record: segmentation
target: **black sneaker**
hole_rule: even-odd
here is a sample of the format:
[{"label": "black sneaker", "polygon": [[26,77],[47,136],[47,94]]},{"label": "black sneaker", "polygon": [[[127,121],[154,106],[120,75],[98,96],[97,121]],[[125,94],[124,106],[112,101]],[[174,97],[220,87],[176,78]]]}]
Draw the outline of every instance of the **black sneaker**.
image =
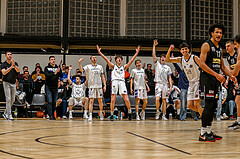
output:
[{"label": "black sneaker", "polygon": [[236,120],[232,125],[228,126],[228,129],[235,130],[240,128],[240,125]]},{"label": "black sneaker", "polygon": [[114,116],[112,114],[110,117],[110,121],[114,121]]},{"label": "black sneaker", "polygon": [[176,119],[180,120],[180,115],[176,115]]},{"label": "black sneaker", "polygon": [[217,140],[221,140],[222,138],[222,136],[216,135],[214,132],[210,131],[212,132],[208,135],[210,135]]},{"label": "black sneaker", "polygon": [[217,140],[214,138],[209,134],[208,135],[206,131],[202,136],[200,133],[199,137],[199,141],[210,142],[214,142]]},{"label": "black sneaker", "polygon": [[128,113],[128,120],[131,121],[132,119],[132,114],[130,113]]}]

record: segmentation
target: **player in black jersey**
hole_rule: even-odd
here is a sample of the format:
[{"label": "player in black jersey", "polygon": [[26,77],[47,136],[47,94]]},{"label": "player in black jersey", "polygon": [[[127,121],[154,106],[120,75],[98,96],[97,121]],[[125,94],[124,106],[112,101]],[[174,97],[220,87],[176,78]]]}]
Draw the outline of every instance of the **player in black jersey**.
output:
[{"label": "player in black jersey", "polygon": [[[240,35],[237,35],[234,39],[234,41],[228,41],[226,44],[226,49],[229,54],[227,58],[231,72],[234,76],[236,76],[238,82],[235,87],[235,96],[236,94],[235,102],[237,106],[237,121],[235,121],[232,125],[228,126],[228,128],[234,130],[240,128],[240,89],[238,84],[239,84],[240,82],[240,72],[239,74],[240,66],[240,47],[239,49],[240,41]],[[235,45],[236,50],[232,50],[232,49],[234,46]]]},{"label": "player in black jersey", "polygon": [[200,84],[201,90],[204,94],[205,103],[205,107],[203,111],[202,118],[202,122],[201,133],[199,137],[199,141],[213,142],[217,140],[221,140],[222,138],[223,137],[219,136],[212,132],[211,128],[214,115],[214,112],[217,106],[218,94],[220,89],[221,83],[225,82],[225,78],[221,73],[220,75],[220,70],[225,74],[229,76],[232,80],[232,81],[236,82],[236,78],[232,75],[227,67],[225,67],[223,60],[222,54],[223,54],[222,50],[218,44],[222,37],[225,31],[225,27],[221,24],[214,24],[210,26],[209,31],[211,38],[204,43],[201,48],[200,61],[201,72],[200,75]]}]

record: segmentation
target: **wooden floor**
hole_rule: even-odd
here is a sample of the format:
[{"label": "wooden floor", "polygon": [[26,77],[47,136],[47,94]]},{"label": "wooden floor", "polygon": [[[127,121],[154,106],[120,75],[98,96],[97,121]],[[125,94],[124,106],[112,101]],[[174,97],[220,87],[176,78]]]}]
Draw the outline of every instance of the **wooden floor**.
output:
[{"label": "wooden floor", "polygon": [[1,118],[0,123],[1,127],[0,132],[0,159],[19,158],[42,158],[46,159],[61,158],[67,158],[71,159],[76,158],[112,159],[125,158],[148,158],[148,159],[165,157],[165,159],[174,158],[178,158],[182,159],[189,158],[195,159],[200,158],[229,158],[240,158],[240,130],[231,131],[226,128],[233,121],[223,121],[220,123],[214,122],[214,129],[216,133],[223,136],[223,140],[212,143],[203,143],[198,141],[200,121],[178,121],[174,120],[170,121],[153,120],[141,121],[126,121],[128,120],[109,122],[111,121],[100,121],[96,119],[91,123],[84,121],[80,118],[72,121],[66,120],[62,120],[50,121],[42,119],[28,119],[11,121],[7,121]]}]

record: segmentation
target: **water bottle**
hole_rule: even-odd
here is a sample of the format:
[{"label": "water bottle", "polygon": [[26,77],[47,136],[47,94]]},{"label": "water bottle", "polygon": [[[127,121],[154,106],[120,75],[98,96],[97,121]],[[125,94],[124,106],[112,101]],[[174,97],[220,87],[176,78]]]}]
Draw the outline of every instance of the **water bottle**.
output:
[{"label": "water bottle", "polygon": [[18,113],[17,108],[15,108],[14,115],[17,119],[17,115]]},{"label": "water bottle", "polygon": [[121,118],[119,119],[123,120],[123,112],[121,112]]},{"label": "water bottle", "polygon": [[172,120],[172,113],[170,113],[169,116],[169,120]]}]

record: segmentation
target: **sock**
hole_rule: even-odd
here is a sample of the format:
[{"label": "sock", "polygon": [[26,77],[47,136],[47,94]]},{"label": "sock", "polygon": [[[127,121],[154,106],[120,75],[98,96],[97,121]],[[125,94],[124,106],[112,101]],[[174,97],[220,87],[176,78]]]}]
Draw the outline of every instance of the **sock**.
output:
[{"label": "sock", "polygon": [[145,112],[145,110],[142,110],[142,112]]},{"label": "sock", "polygon": [[165,117],[165,114],[163,114],[162,117]]},{"label": "sock", "polygon": [[207,128],[206,129],[208,134],[212,133],[211,132],[211,126],[207,126]]},{"label": "sock", "polygon": [[240,123],[240,117],[237,117],[237,122]]},{"label": "sock", "polygon": [[180,113],[180,109],[177,109],[177,115],[181,114]]},{"label": "sock", "polygon": [[132,113],[131,109],[128,109],[128,113],[131,114]]},{"label": "sock", "polygon": [[84,114],[87,115],[88,111],[89,110],[84,110]]},{"label": "sock", "polygon": [[90,114],[90,117],[92,117],[92,113],[88,113]]},{"label": "sock", "polygon": [[206,128],[207,127],[201,127],[201,135],[202,135],[207,131]]},{"label": "sock", "polygon": [[70,110],[69,113],[69,115],[72,115],[72,110]]},{"label": "sock", "polygon": [[159,111],[160,110],[157,110],[157,114]]},{"label": "sock", "polygon": [[113,111],[111,111],[111,115],[113,115]]},{"label": "sock", "polygon": [[139,116],[139,114],[140,113],[136,112],[136,116]]}]

